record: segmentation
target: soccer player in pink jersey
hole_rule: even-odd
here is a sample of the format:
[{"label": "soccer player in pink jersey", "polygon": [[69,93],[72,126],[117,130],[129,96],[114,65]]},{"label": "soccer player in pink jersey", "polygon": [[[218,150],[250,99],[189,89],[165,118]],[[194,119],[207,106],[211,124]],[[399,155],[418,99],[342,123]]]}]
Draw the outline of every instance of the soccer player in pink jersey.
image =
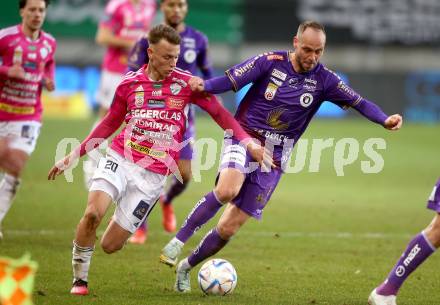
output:
[{"label": "soccer player in pink jersey", "polygon": [[[187,0],[160,0],[160,8],[163,15],[163,22],[178,31],[181,37],[181,50],[179,58],[177,62],[177,67],[195,74],[199,71],[205,80],[213,77],[214,73],[211,60],[208,55],[208,40],[207,36],[198,30],[186,24],[185,21],[188,11],[188,5]],[[182,179],[178,180],[176,177],[172,177],[165,192],[161,196],[159,200],[162,208],[162,222],[164,229],[168,232],[174,232],[176,229],[176,218],[174,212],[172,201],[186,189],[192,178],[191,164],[194,154],[193,146],[196,138],[196,116],[194,107],[190,107],[188,118],[188,126],[183,137],[184,141],[188,140],[190,142],[180,151],[178,165]],[[148,46],[148,38],[145,36],[138,40],[130,54],[128,62],[128,70],[135,71],[148,62],[147,50]],[[129,241],[136,244],[143,244],[146,240],[148,233],[148,228],[147,223],[143,223]]]},{"label": "soccer player in pink jersey", "polygon": [[[127,65],[129,52],[139,38],[145,34],[150,28],[156,12],[156,4],[155,0],[110,0],[106,6],[104,19],[100,22],[96,36],[96,42],[101,45],[107,48],[103,59],[100,84],[97,94],[97,101],[99,105],[99,118],[103,117],[110,107],[115,90],[127,70]],[[84,169],[86,187],[90,186],[90,180],[96,168],[96,160],[91,158]]]},{"label": "soccer player in pink jersey", "polygon": [[92,179],[86,210],[78,225],[73,246],[73,256],[72,261],[74,278],[71,293],[77,295],[88,295],[88,272],[96,238],[96,230],[112,201],[116,202],[115,212],[101,240],[101,246],[106,253],[112,253],[121,249],[129,237],[148,216],[162,192],[167,176],[178,169],[176,162],[181,148],[186,144],[181,142],[186,126],[189,103],[194,103],[209,113],[212,118],[224,129],[231,129],[236,138],[244,143],[254,159],[269,166],[273,162],[268,153],[245,132],[228,111],[224,109],[213,95],[192,92],[188,83],[192,75],[177,68],[176,64],[180,51],[180,36],[174,29],[166,25],[158,25],[149,32],[149,63],[135,72],[129,72],[118,86],[111,106],[105,117],[84,141],[66,157],[56,163],[49,173],[48,179],[54,179],[86,152],[95,148],[118,129],[125,120],[126,126],[113,140],[106,156],[101,159]]},{"label": "soccer player in pink jersey", "polygon": [[[44,21],[49,0],[19,0],[19,11],[23,23],[0,30],[0,169],[4,171],[4,175],[0,182],[0,225],[11,205],[20,182],[20,177],[30,155],[35,148],[41,125],[42,106],[41,95],[43,85],[49,91],[54,90],[54,70],[55,66],[54,55],[56,47],[56,40],[51,36],[40,29]],[[2,235],[0,230],[0,240]]]}]

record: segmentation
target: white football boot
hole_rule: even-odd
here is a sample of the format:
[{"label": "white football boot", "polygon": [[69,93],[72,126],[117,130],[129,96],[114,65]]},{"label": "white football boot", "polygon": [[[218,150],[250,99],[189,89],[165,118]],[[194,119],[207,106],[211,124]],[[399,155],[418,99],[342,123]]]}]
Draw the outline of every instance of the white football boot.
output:
[{"label": "white football boot", "polygon": [[184,268],[182,267],[183,263],[186,260],[183,260],[179,262],[179,263],[176,270],[176,280],[174,288],[176,292],[186,293],[191,291],[190,278],[190,270],[192,269]]},{"label": "white football boot", "polygon": [[173,238],[162,250],[159,258],[161,263],[163,263],[169,265],[170,267],[174,267],[177,263],[178,257],[180,254],[184,245],[182,242],[175,238]]},{"label": "white football boot", "polygon": [[368,304],[371,305],[397,305],[396,302],[396,297],[395,295],[385,296],[377,294],[376,289],[374,289],[371,293],[368,299]]}]

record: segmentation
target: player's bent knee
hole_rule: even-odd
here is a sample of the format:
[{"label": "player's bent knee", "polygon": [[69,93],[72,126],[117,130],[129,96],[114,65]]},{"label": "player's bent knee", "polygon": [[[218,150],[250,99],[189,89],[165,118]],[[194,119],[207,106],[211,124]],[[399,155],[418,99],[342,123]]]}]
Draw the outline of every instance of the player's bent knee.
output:
[{"label": "player's bent knee", "polygon": [[440,246],[440,218],[438,215],[434,220],[424,231],[427,237],[432,244],[437,248]]},{"label": "player's bent knee", "polygon": [[111,254],[116,252],[122,249],[123,248],[123,244],[121,244],[110,242],[105,240],[101,240],[101,247],[106,254]]},{"label": "player's bent knee", "polygon": [[97,210],[93,208],[87,208],[85,214],[84,213],[83,219],[85,223],[87,231],[95,231],[96,229],[99,225],[102,219]]},{"label": "player's bent knee", "polygon": [[191,172],[187,173],[186,172],[182,172],[182,180],[183,184],[188,184],[190,181],[192,177],[192,173]]},{"label": "player's bent knee", "polygon": [[7,150],[7,151],[3,153],[4,158],[1,158],[2,162],[7,163],[7,166],[1,166],[5,168],[7,173],[15,177],[20,178],[21,174],[24,169],[26,162],[26,161],[21,159],[14,156],[12,151],[11,150]]},{"label": "player's bent knee", "polygon": [[223,203],[232,201],[238,194],[240,189],[236,187],[216,187],[215,189],[215,193],[216,195],[218,200]]}]

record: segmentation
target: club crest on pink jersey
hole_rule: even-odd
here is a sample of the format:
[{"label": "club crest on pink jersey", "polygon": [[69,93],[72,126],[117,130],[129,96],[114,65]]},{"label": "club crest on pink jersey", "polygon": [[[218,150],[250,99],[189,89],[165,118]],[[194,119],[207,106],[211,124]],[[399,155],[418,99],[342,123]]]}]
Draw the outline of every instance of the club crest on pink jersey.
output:
[{"label": "club crest on pink jersey", "polygon": [[179,94],[182,88],[182,86],[177,83],[172,83],[170,86],[171,93],[174,95],[175,95]]}]

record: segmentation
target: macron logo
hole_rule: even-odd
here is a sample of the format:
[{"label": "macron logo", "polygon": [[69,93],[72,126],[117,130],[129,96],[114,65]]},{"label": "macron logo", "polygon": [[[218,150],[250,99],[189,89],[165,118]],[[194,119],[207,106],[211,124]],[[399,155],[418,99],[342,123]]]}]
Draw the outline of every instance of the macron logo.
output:
[{"label": "macron logo", "polygon": [[411,263],[416,256],[421,250],[420,246],[417,243],[411,250],[407,258],[403,262],[406,267]]}]

